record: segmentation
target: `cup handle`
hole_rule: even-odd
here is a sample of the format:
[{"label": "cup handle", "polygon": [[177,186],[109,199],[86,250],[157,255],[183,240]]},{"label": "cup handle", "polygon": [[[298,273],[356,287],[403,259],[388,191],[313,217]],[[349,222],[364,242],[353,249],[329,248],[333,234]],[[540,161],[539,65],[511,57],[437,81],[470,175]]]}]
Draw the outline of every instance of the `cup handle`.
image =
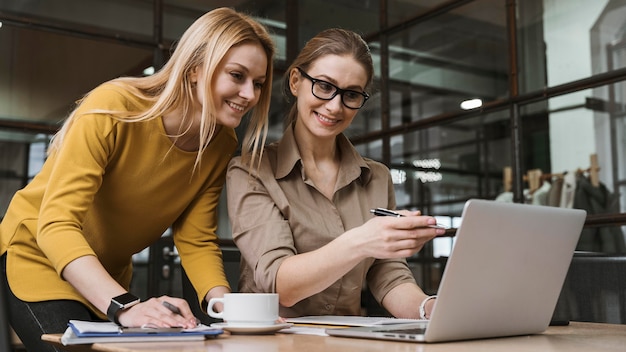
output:
[{"label": "cup handle", "polygon": [[223,304],[224,300],[223,298],[211,298],[208,303],[207,310],[208,315],[214,318],[218,318],[223,319],[223,312],[217,312],[213,310],[213,308],[214,304],[222,302]]}]

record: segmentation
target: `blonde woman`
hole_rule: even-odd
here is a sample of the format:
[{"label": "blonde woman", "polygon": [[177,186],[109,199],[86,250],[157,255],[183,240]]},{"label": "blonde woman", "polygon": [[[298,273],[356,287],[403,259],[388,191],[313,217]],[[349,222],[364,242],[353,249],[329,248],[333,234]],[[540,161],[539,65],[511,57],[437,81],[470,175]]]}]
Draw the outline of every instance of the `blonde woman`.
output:
[{"label": "blonde woman", "polygon": [[[11,324],[29,351],[46,351],[52,348],[40,342],[40,334],[64,332],[69,319],[92,320],[109,319],[123,326],[195,327],[195,319],[184,299],[162,296],[140,302],[128,291],[132,274],[131,256],[155,243],[170,226],[184,268],[197,292],[200,305],[229,291],[216,235],[218,198],[224,183],[226,167],[238,144],[234,130],[249,111],[251,120],[243,145],[243,153],[254,163],[258,159],[266,135],[272,76],[273,43],[265,28],[249,17],[230,9],[220,8],[203,15],[186,30],[165,66],[152,76],[137,78],[127,77],[115,79],[94,89],[81,100],[51,144],[48,160],[31,183],[16,193],[0,226],[0,252],[5,276],[2,281],[8,290]],[[180,309],[180,315],[173,313],[164,301]]]}]

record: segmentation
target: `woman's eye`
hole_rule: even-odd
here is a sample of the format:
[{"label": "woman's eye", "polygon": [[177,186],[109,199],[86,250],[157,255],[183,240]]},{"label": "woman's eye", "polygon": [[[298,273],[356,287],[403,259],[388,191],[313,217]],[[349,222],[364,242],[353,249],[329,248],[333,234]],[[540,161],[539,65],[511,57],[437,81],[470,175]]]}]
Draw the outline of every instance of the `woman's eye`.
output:
[{"label": "woman's eye", "polygon": [[322,81],[318,81],[317,84],[320,90],[327,92],[330,92],[334,90],[334,87],[330,84],[326,82]]},{"label": "woman's eye", "polygon": [[232,77],[238,80],[240,80],[244,77],[243,76],[241,73],[237,72],[232,72],[230,73]]},{"label": "woman's eye", "polygon": [[259,89],[259,90],[263,88],[264,84],[264,82],[255,82],[254,85],[255,89]]},{"label": "woman's eye", "polygon": [[344,98],[352,101],[356,101],[361,99],[362,95],[355,91],[345,91],[344,94]]}]

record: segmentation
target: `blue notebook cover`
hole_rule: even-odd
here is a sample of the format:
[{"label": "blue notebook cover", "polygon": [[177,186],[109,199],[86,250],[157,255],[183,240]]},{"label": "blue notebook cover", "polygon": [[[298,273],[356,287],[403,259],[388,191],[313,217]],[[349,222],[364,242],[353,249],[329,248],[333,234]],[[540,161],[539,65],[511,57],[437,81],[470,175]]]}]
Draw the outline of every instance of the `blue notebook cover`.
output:
[{"label": "blue notebook cover", "polygon": [[127,328],[121,327],[111,322],[94,322],[74,320],[70,320],[67,330],[63,335],[61,341],[64,345],[79,344],[85,344],[105,342],[143,342],[166,341],[179,341],[202,340],[208,337],[214,337],[223,333],[223,329],[213,328],[202,324],[197,327],[192,329],[172,328]]}]

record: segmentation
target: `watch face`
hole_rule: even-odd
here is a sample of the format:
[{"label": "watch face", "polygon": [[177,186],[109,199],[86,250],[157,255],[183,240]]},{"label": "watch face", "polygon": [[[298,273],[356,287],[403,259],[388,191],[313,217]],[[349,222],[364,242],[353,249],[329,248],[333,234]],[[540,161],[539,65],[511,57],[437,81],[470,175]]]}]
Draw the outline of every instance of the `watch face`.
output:
[{"label": "watch face", "polygon": [[139,302],[139,298],[129,293],[125,293],[125,294],[115,297],[112,300],[116,302],[122,306],[123,307],[133,303],[137,303]]}]

